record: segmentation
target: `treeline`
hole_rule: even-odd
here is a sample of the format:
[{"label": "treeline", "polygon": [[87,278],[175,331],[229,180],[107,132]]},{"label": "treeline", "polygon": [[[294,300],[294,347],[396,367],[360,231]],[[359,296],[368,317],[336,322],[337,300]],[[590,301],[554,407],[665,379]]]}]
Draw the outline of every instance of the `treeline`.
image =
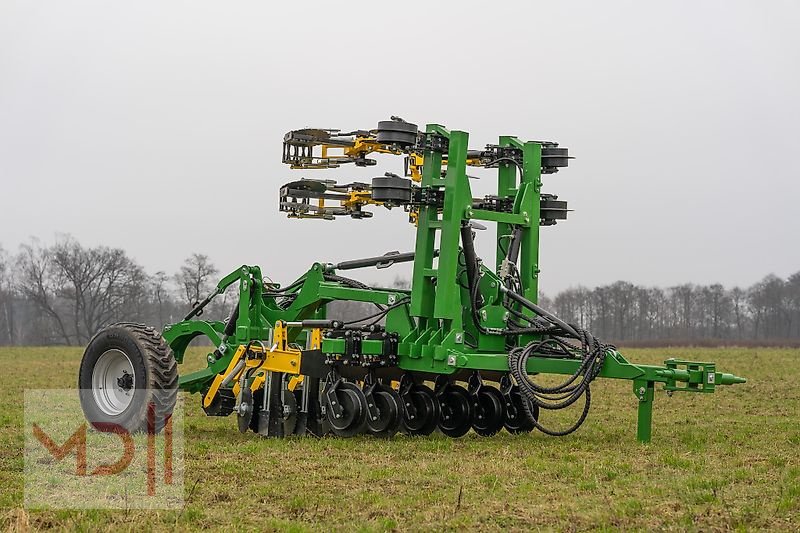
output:
[{"label": "treeline", "polygon": [[737,287],[727,289],[720,284],[704,285],[683,284],[665,289],[639,286],[622,281],[592,289],[581,287],[565,290],[551,299],[543,298],[541,305],[552,310],[561,318],[581,326],[601,338],[620,343],[640,342],[644,344],[687,343],[701,341],[708,344],[740,342],[778,344],[782,343],[795,344],[800,340],[800,271],[784,279],[771,275],[745,289]]},{"label": "treeline", "polygon": [[[83,345],[103,326],[118,321],[137,321],[160,327],[182,319],[194,303],[204,298],[218,281],[219,271],[204,254],[192,254],[175,273],[158,272],[150,274],[123,250],[103,246],[86,248],[72,238],[65,236],[49,246],[34,241],[21,246],[15,255],[0,247],[0,345]],[[638,286],[622,281],[592,289],[579,287],[564,291],[552,298],[542,297],[540,303],[564,319],[587,329],[599,337],[618,343],[638,342],[656,344],[687,342],[797,343],[800,339],[800,275],[800,271],[785,279],[770,275],[751,287],[727,289],[718,284],[704,286],[687,284],[664,289]],[[206,308],[204,318],[225,319],[235,301],[235,286]],[[338,304],[334,305],[336,317],[349,320],[366,316],[374,311],[368,304]],[[395,280],[395,286],[404,286],[403,280]]]}]

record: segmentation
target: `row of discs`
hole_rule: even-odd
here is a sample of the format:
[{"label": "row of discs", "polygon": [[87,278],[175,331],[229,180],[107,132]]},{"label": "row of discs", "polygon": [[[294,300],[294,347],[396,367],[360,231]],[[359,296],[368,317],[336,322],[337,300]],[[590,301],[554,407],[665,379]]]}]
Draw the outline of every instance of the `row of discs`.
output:
[{"label": "row of discs", "polygon": [[[511,433],[523,433],[531,431],[535,426],[523,407],[524,398],[515,386],[504,390],[484,385],[469,390],[455,383],[447,383],[433,390],[425,384],[412,383],[401,387],[400,392],[383,383],[365,384],[361,387],[354,383],[341,380],[327,384],[322,396],[325,415],[334,434],[345,437],[366,433],[381,437],[390,437],[399,431],[411,435],[429,435],[437,429],[449,437],[461,437],[471,429],[481,436],[492,436],[504,428]],[[538,407],[529,404],[529,411],[538,416]]]}]

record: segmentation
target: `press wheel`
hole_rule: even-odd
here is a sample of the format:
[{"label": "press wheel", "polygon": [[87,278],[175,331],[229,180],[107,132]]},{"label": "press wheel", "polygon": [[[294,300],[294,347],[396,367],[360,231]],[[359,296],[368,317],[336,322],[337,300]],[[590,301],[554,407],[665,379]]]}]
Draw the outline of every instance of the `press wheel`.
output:
[{"label": "press wheel", "polygon": [[459,385],[448,384],[437,396],[440,404],[441,414],[438,426],[439,430],[444,434],[450,437],[456,438],[464,435],[471,429],[473,418],[473,411],[472,400],[467,390]]},{"label": "press wheel", "polygon": [[[338,436],[349,437],[362,433],[366,429],[367,421],[367,401],[361,389],[353,383],[340,381],[336,384],[328,385],[323,395],[326,409],[326,417],[330,425],[331,432]],[[329,392],[330,387],[334,387],[332,396]]]},{"label": "press wheel", "polygon": [[497,433],[502,429],[504,422],[504,404],[502,395],[499,390],[488,386],[483,386],[472,396],[474,411],[472,426],[476,433],[482,436],[491,436]]},{"label": "press wheel", "polygon": [[367,424],[367,429],[370,434],[377,437],[387,438],[393,436],[400,428],[402,421],[401,399],[398,393],[388,387],[384,387],[375,389],[367,400],[373,399],[375,409],[378,413],[375,420],[370,417],[368,411]]},{"label": "press wheel", "polygon": [[440,406],[432,390],[428,387],[424,385],[415,384],[402,396],[404,404],[403,429],[408,435],[429,435],[436,429],[440,416]]}]

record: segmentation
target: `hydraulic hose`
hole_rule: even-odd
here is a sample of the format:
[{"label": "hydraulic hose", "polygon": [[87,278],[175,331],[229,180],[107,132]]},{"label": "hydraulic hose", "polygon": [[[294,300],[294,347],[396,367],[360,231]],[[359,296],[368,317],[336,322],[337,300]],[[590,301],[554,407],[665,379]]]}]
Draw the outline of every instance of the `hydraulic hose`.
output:
[{"label": "hydraulic hose", "polygon": [[[575,353],[576,347],[561,339],[552,337],[539,341],[533,341],[524,347],[512,350],[509,354],[509,370],[520,389],[521,393],[526,401],[522,402],[524,409],[535,426],[544,433],[553,436],[562,436],[570,434],[579,428],[587,418],[591,403],[590,383],[599,375],[609,350],[614,350],[613,346],[602,343],[596,338],[581,328],[579,337],[583,346]],[[570,354],[581,358],[581,362],[577,370],[563,382],[555,386],[548,387],[535,383],[528,374],[527,365],[531,356],[553,348],[565,355]],[[554,430],[546,427],[538,422],[531,407],[535,405],[542,409],[554,410],[566,408],[576,402],[582,395],[584,399],[584,406],[580,416],[573,425],[563,430]]]},{"label": "hydraulic hose", "polygon": [[477,290],[477,287],[479,282],[478,259],[475,251],[472,233],[472,228],[467,224],[462,224],[460,229],[463,253],[464,253],[469,293],[474,301],[473,304],[473,310],[477,313],[477,309],[483,305],[483,298]]}]

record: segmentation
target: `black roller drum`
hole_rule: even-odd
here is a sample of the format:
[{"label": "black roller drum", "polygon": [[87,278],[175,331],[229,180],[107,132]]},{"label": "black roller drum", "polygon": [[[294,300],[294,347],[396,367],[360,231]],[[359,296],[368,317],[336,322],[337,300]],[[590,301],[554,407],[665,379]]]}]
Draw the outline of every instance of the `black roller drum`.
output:
[{"label": "black roller drum", "polygon": [[385,176],[383,177],[376,177],[372,179],[372,200],[379,201],[393,205],[398,205],[405,204],[410,202],[412,193],[411,188],[411,180],[396,176]]},{"label": "black roller drum", "polygon": [[376,139],[378,143],[385,144],[392,144],[400,146],[411,146],[415,144],[418,128],[416,124],[392,120],[382,121],[378,123]]}]

